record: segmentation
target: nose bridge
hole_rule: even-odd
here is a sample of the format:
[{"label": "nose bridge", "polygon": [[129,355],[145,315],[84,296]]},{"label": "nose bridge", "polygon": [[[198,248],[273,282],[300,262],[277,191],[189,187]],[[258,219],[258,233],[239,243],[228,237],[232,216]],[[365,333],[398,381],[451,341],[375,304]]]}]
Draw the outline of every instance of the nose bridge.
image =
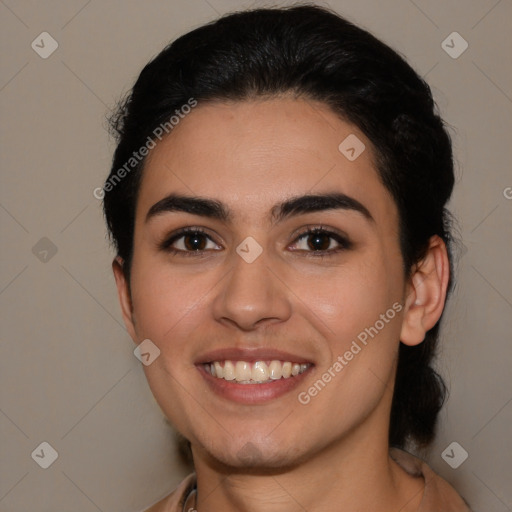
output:
[{"label": "nose bridge", "polygon": [[275,274],[269,267],[271,262],[262,247],[249,237],[240,244],[231,256],[230,271],[223,282],[223,286],[220,293],[216,297],[214,303],[214,314],[217,320],[222,321],[228,320],[238,325],[241,329],[250,330],[263,320],[271,321],[286,320],[290,313],[290,306],[281,282],[277,279]]}]

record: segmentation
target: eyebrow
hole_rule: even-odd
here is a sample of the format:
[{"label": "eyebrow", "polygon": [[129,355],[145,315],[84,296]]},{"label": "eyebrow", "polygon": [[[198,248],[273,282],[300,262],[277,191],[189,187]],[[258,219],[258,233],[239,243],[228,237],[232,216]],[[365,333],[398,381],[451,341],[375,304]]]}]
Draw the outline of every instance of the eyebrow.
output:
[{"label": "eyebrow", "polygon": [[[277,223],[289,217],[308,213],[337,209],[353,211],[361,214],[367,220],[374,223],[374,219],[367,208],[357,200],[343,193],[328,193],[326,194],[315,194],[296,196],[288,199],[281,203],[275,205],[271,210],[270,216],[273,223]],[[182,212],[218,220],[229,223],[233,221],[233,215],[227,206],[217,200],[200,197],[181,195],[172,193],[160,200],[151,207],[146,216],[146,223],[152,218],[170,212]]]}]

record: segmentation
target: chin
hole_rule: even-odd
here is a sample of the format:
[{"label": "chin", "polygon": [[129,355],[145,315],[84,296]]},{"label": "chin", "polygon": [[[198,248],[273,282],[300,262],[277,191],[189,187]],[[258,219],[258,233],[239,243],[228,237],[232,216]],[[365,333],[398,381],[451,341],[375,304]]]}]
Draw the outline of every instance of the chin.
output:
[{"label": "chin", "polygon": [[[277,473],[295,466],[300,463],[305,454],[300,454],[295,450],[290,447],[284,446],[282,442],[276,443],[267,438],[260,441],[251,438],[250,440],[244,439],[228,440],[227,446],[222,446],[215,442],[208,444],[208,448],[203,445],[200,450],[206,453],[211,465],[219,466],[223,466],[226,471],[233,472],[233,470],[243,473],[244,472],[268,474],[273,472]],[[192,452],[196,451],[193,445]]]}]

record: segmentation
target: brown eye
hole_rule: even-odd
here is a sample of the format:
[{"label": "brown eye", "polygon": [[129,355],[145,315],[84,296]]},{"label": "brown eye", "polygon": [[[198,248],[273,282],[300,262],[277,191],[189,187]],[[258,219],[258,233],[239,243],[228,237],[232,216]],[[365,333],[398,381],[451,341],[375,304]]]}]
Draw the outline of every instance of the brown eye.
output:
[{"label": "brown eye", "polygon": [[294,244],[294,250],[302,251],[312,253],[314,256],[316,252],[320,255],[324,254],[333,254],[349,248],[351,247],[351,243],[344,237],[337,233],[318,227],[306,231],[299,235]]},{"label": "brown eye", "polygon": [[185,228],[172,235],[159,245],[160,249],[167,252],[189,256],[195,253],[202,253],[203,251],[216,250],[221,249],[218,245],[214,243],[210,236],[208,235],[202,230],[198,228]]},{"label": "brown eye", "polygon": [[186,249],[191,251],[204,250],[206,246],[206,236],[200,233],[196,234],[187,234],[182,236],[183,240],[183,244]]},{"label": "brown eye", "polygon": [[315,251],[321,251],[328,250],[331,245],[332,237],[331,237],[324,233],[316,233],[308,235],[306,239],[307,241],[308,248]]}]

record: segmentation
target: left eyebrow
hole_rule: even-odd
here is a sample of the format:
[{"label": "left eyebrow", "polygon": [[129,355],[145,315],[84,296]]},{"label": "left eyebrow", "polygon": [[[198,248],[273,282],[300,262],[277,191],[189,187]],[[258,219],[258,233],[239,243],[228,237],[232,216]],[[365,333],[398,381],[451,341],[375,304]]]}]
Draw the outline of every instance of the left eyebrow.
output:
[{"label": "left eyebrow", "polygon": [[[359,213],[368,221],[375,222],[368,209],[361,203],[355,199],[343,193],[329,193],[325,194],[319,194],[296,196],[275,205],[271,210],[271,219],[273,224],[290,217],[313,212],[337,209],[354,211]],[[226,222],[232,222],[233,214],[226,205],[216,200],[206,198],[174,194],[170,194],[153,205],[149,210],[146,216],[146,223],[153,217],[169,212],[179,211],[195,215],[208,217]]]},{"label": "left eyebrow", "polygon": [[271,212],[274,223],[279,222],[291,216],[327,210],[339,209],[355,211],[363,215],[369,221],[375,222],[369,210],[361,203],[355,199],[343,193],[329,193],[325,194],[305,195],[291,198],[273,207]]}]

